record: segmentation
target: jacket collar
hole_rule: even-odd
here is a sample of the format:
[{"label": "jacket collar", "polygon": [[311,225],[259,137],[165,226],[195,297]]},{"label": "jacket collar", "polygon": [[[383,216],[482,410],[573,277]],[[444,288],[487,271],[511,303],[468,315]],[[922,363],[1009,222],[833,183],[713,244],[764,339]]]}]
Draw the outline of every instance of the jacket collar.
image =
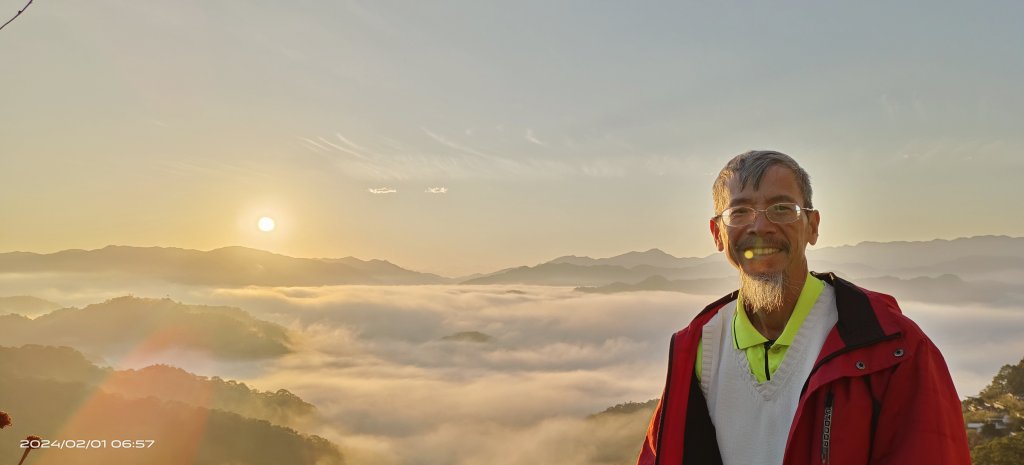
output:
[{"label": "jacket collar", "polygon": [[[876,307],[883,306],[892,307],[898,314],[899,310],[890,297],[865,290],[844,279],[838,277],[832,272],[821,273],[812,271],[811,274],[834,287],[837,306],[838,320],[836,327],[839,336],[845,346],[856,347],[866,345],[891,335],[892,331],[888,332],[883,329],[883,324],[879,319]],[[701,327],[709,317],[726,304],[738,298],[738,290],[726,295],[704,308],[693,321]]]},{"label": "jacket collar", "polygon": [[839,335],[844,344],[849,347],[857,347],[869,344],[887,336],[884,330],[869,296],[864,290],[830,272],[826,273],[811,272],[812,275],[830,284],[834,289],[836,299],[838,318],[836,328]]}]

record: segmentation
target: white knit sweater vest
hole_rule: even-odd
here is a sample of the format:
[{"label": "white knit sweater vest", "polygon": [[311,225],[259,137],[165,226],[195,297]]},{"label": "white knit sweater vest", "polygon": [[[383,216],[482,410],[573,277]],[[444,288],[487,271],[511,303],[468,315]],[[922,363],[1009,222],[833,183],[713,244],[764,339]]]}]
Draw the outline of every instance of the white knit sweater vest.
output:
[{"label": "white knit sweater vest", "polygon": [[701,386],[707,400],[711,419],[716,429],[717,439],[724,465],[781,465],[789,432],[798,404],[801,389],[810,372],[828,333],[838,320],[833,287],[826,285],[799,329],[781,364],[766,382],[758,383],[751,372],[749,363],[744,351],[736,348],[733,333],[733,316],[736,309],[736,301],[725,306],[704,326],[702,335],[703,347]]}]

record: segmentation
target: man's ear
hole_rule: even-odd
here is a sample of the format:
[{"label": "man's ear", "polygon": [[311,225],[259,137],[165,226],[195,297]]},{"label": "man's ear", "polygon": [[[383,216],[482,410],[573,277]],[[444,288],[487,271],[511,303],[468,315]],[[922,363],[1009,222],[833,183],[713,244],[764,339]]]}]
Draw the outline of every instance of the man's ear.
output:
[{"label": "man's ear", "polygon": [[811,245],[815,245],[818,238],[819,232],[820,212],[817,210],[813,210],[808,216],[808,230],[809,228],[808,243]]},{"label": "man's ear", "polygon": [[[711,219],[709,227],[718,251],[720,252],[724,251],[724,243],[722,239],[721,234],[719,223],[715,219]],[[816,233],[815,235],[815,241],[816,239]]]}]

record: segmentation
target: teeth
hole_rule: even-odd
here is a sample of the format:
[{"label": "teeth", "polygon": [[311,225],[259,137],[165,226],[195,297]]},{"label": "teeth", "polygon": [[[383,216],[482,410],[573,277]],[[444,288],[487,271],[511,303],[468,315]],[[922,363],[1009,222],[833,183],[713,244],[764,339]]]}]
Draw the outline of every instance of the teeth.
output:
[{"label": "teeth", "polygon": [[747,250],[747,255],[765,255],[775,253],[781,250],[778,248],[753,248]]}]

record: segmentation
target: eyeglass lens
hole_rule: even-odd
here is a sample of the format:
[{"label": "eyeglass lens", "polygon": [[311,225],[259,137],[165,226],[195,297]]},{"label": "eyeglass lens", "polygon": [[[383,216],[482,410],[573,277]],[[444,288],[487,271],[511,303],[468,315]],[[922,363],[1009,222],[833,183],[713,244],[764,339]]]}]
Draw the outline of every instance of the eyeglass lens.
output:
[{"label": "eyeglass lens", "polygon": [[768,219],[777,224],[783,224],[793,222],[799,219],[801,211],[798,205],[790,203],[781,203],[770,206],[764,210],[758,210],[748,207],[733,207],[723,212],[722,216],[726,224],[730,226],[743,226],[753,223],[757,213],[765,213]]}]

